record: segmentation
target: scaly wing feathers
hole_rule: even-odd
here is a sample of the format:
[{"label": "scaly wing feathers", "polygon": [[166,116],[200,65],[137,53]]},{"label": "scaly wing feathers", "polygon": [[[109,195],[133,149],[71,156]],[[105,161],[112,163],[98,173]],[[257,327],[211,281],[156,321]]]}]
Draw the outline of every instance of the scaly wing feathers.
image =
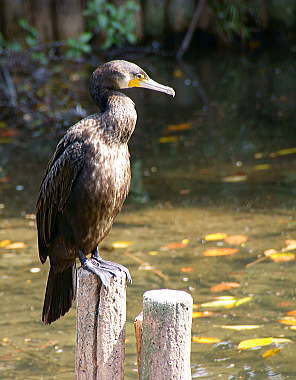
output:
[{"label": "scaly wing feathers", "polygon": [[47,248],[50,244],[54,231],[56,215],[63,210],[71,191],[74,182],[84,163],[84,154],[82,148],[82,144],[79,142],[74,142],[68,145],[63,139],[58,145],[53,157],[49,163],[47,170],[40,187],[39,196],[37,203],[37,213],[36,217],[38,233],[39,256],[42,263],[46,262],[47,254]]}]

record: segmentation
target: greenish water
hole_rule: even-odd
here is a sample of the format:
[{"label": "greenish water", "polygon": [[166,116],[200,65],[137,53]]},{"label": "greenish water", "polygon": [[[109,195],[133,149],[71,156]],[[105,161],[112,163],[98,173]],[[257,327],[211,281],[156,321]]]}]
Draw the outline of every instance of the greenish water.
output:
[{"label": "greenish water", "polygon": [[[215,311],[213,316],[193,319],[192,336],[216,337],[221,342],[212,344],[192,343],[192,378],[213,379],[294,379],[296,375],[295,362],[295,330],[278,322],[290,310],[296,309],[295,288],[295,261],[277,263],[268,258],[247,267],[268,249],[282,250],[286,240],[296,239],[295,195],[296,175],[296,156],[289,151],[281,150],[296,147],[295,116],[295,59],[277,56],[243,57],[214,55],[206,58],[193,59],[181,67],[172,61],[151,58],[136,60],[156,81],[175,87],[176,99],[139,89],[129,91],[136,103],[139,116],[138,125],[130,145],[134,170],[132,193],[102,248],[102,256],[128,266],[133,277],[133,285],[127,289],[127,322],[126,379],[137,379],[133,320],[141,309],[143,292],[150,289],[165,288],[183,289],[191,293],[195,304],[211,301],[217,296],[252,297],[250,301],[233,308],[206,309],[201,307],[195,311]],[[2,176],[9,178],[1,183],[0,241],[7,239],[25,243],[25,248],[8,250],[0,247],[0,379],[72,379],[74,372],[75,308],[51,326],[43,326],[40,319],[48,266],[39,264],[36,246],[36,229],[33,215],[38,186],[48,159],[57,141],[50,130],[46,129],[43,134],[23,131],[9,142],[0,144]],[[204,242],[203,236],[218,232],[234,235],[246,235],[249,240],[232,256],[208,257],[201,254],[205,249],[234,247],[224,242]],[[282,337],[291,339],[290,343],[280,345],[281,351],[265,359],[261,354],[276,345],[241,351],[236,347],[241,340],[262,337]],[[86,88],[87,71],[81,65],[77,70],[78,76],[72,85],[78,102],[90,113],[95,110],[82,88]],[[223,281],[238,282],[239,287],[214,294],[210,288]],[[260,325],[258,329],[237,331],[222,328],[226,325]],[[113,241],[133,241],[127,249],[111,249]],[[179,243],[188,238],[188,246],[165,249],[168,243]],[[39,272],[31,272],[32,268],[40,268]]]}]

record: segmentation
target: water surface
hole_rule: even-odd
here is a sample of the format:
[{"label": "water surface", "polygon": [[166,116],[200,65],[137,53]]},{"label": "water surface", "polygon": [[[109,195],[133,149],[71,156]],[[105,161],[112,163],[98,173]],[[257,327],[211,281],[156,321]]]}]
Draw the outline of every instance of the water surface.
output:
[{"label": "water surface", "polygon": [[[192,294],[195,304],[211,301],[217,296],[252,297],[251,301],[231,309],[217,308],[213,316],[193,320],[192,335],[219,338],[222,342],[214,344],[192,343],[192,378],[215,379],[295,379],[295,331],[277,321],[295,308],[295,261],[276,263],[268,258],[247,267],[268,249],[282,250],[287,239],[295,239],[295,208],[296,156],[289,149],[295,147],[295,63],[291,58],[270,55],[258,57],[244,57],[216,55],[191,59],[182,67],[172,61],[156,58],[145,58],[137,61],[154,79],[177,89],[175,100],[163,94],[136,89],[129,91],[136,103],[139,116],[137,129],[130,143],[133,167],[133,183],[131,195],[102,247],[102,255],[129,267],[133,277],[133,285],[127,289],[127,330],[126,379],[136,379],[136,359],[132,322],[141,309],[142,293],[148,289],[171,288],[186,290]],[[75,309],[51,326],[43,326],[40,319],[48,265],[41,266],[37,256],[34,210],[38,187],[47,162],[62,131],[61,125],[40,132],[18,129],[20,134],[1,146],[1,177],[8,178],[1,183],[0,241],[6,239],[25,243],[26,248],[8,250],[0,248],[1,317],[0,322],[0,377],[4,379],[72,379],[74,371]],[[201,253],[208,248],[231,247],[222,241],[204,242],[205,234],[218,233],[246,235],[248,240],[234,256],[206,257]],[[79,66],[73,80],[73,68],[65,67],[77,103],[89,113],[96,111],[85,90],[90,68]],[[244,339],[270,336],[290,338],[292,342],[280,346],[280,352],[266,359],[261,356],[270,346],[240,352],[236,345]],[[210,288],[223,281],[238,282],[240,287],[214,294]],[[53,74],[46,86],[57,90],[57,96],[63,97],[63,87]],[[226,325],[260,325],[258,329],[237,331],[222,328]],[[112,249],[113,241],[133,241],[132,245],[124,249]],[[63,126],[80,119],[78,115],[63,116]],[[180,243],[185,240],[189,242],[185,247],[165,248],[169,243]],[[32,268],[40,268],[40,272],[32,273]]]}]

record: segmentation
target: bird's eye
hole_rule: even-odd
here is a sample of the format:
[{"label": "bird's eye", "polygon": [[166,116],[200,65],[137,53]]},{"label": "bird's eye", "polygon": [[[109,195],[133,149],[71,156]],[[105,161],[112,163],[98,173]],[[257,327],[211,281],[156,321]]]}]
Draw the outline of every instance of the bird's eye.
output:
[{"label": "bird's eye", "polygon": [[135,76],[139,79],[143,79],[144,77],[145,76],[141,73],[139,73]]}]

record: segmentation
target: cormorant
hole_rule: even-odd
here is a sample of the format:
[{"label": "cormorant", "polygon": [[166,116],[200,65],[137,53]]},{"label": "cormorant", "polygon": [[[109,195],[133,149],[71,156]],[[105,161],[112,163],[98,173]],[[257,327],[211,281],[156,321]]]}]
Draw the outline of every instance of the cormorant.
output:
[{"label": "cormorant", "polygon": [[[103,284],[108,287],[110,279],[119,270],[123,270],[130,281],[131,279],[128,269],[119,264],[104,260],[99,256],[98,245],[110,230],[114,219],[120,210],[129,191],[130,179],[130,166],[129,153],[127,144],[135,128],[137,115],[133,101],[127,96],[117,90],[133,87],[142,87],[162,92],[174,96],[174,90],[153,81],[138,65],[122,60],[115,60],[100,65],[93,73],[90,80],[90,93],[100,112],[84,118],[69,129],[59,143],[49,163],[40,188],[37,204],[37,219],[39,257],[43,264],[49,256],[50,265],[42,316],[42,322],[49,324],[65,314],[69,310],[76,295],[76,258],[79,258],[83,267],[99,276]],[[87,253],[91,253],[91,259],[86,258]]]}]

